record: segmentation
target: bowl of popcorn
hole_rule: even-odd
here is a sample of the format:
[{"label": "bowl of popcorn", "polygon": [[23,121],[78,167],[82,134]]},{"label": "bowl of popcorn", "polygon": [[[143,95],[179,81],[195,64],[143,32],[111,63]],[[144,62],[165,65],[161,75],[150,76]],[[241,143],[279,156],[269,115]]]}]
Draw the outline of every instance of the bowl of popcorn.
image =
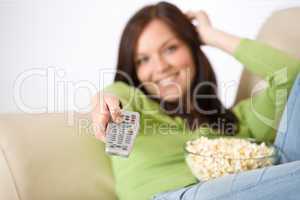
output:
[{"label": "bowl of popcorn", "polygon": [[186,151],[185,158],[187,164],[196,178],[200,181],[205,181],[231,174],[255,169],[269,166],[275,164],[277,161],[277,150],[274,145],[267,144],[263,142],[258,142],[253,139],[238,138],[230,137],[211,137],[209,138],[203,136],[195,140],[188,141],[183,149]]}]

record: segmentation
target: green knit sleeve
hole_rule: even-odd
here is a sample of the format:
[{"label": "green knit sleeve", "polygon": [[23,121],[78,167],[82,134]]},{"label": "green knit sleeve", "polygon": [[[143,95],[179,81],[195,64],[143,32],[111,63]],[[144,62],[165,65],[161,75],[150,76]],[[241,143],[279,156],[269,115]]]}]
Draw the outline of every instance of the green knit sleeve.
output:
[{"label": "green knit sleeve", "polygon": [[136,106],[135,106],[137,103],[136,93],[137,93],[136,89],[123,82],[119,81],[117,81],[107,86],[102,90],[103,92],[112,94],[118,97],[122,104],[124,110],[135,111],[136,111]]},{"label": "green knit sleeve", "polygon": [[275,137],[276,129],[278,125],[284,108],[286,103],[289,92],[297,75],[300,71],[300,61],[297,59],[285,53],[266,44],[260,42],[247,39],[242,39],[238,47],[234,53],[235,58],[241,62],[248,70],[264,78],[267,82],[268,86],[262,90],[260,88],[261,84],[259,83],[252,88],[252,96],[248,99],[242,101],[235,106],[233,110],[240,120],[241,129],[240,134],[244,136],[253,137],[262,141],[273,141]]}]

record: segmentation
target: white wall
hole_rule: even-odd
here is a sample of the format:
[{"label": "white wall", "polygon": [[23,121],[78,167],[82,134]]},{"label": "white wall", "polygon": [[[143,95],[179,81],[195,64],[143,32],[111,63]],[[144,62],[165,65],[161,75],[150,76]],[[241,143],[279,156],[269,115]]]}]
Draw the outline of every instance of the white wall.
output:
[{"label": "white wall", "polygon": [[[96,92],[101,84],[107,85],[112,81],[113,73],[106,75],[104,79],[100,78],[100,70],[107,69],[113,71],[115,65],[120,34],[128,18],[140,7],[154,1],[142,0],[121,1],[113,0],[107,1],[91,0],[80,1],[62,0],[0,0],[0,89],[1,93],[0,104],[0,112],[55,112],[73,109],[87,112],[90,96]],[[263,21],[275,10],[293,6],[300,5],[300,1],[296,0],[222,0],[192,0],[186,1],[172,0],[176,4],[184,10],[203,9],[208,12],[214,25],[219,28],[243,37],[254,38]],[[233,81],[238,82],[242,67],[239,63],[229,56],[218,50],[210,48],[204,48],[216,70],[220,85]],[[231,88],[227,96],[223,94],[225,90],[220,90],[221,97],[227,106],[232,105],[237,88]],[[15,91],[15,86],[21,86]]]}]

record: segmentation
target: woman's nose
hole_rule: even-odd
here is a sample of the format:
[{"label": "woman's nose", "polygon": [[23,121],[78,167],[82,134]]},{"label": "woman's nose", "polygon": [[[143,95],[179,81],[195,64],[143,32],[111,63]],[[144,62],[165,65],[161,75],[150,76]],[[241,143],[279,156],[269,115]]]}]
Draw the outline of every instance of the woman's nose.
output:
[{"label": "woman's nose", "polygon": [[159,56],[155,59],[155,66],[157,70],[157,72],[164,72],[169,69],[170,66],[169,65],[167,61],[163,58]]}]

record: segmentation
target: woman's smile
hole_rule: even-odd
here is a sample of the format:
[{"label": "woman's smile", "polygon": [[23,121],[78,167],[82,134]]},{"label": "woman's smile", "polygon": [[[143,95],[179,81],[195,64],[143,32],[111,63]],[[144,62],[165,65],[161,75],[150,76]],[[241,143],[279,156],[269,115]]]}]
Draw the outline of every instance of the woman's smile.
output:
[{"label": "woman's smile", "polygon": [[155,82],[160,86],[164,86],[176,83],[177,80],[179,75],[179,72],[177,72],[170,75],[164,77],[159,80]]}]

